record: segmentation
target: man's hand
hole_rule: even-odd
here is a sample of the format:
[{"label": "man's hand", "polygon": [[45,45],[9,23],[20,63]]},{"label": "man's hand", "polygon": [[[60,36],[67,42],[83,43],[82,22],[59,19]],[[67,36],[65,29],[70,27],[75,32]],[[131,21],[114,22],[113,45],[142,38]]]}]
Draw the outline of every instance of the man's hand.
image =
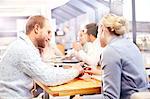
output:
[{"label": "man's hand", "polygon": [[76,65],[72,66],[72,68],[77,69],[79,72],[79,74],[82,74],[84,71],[82,67],[82,65],[83,64],[79,63]]},{"label": "man's hand", "polygon": [[74,42],[73,45],[73,49],[77,51],[81,50],[82,49],[82,45],[78,42]]},{"label": "man's hand", "polygon": [[89,67],[85,67],[84,70],[84,72],[90,74],[101,75],[102,73],[100,72],[102,71],[96,68]]}]

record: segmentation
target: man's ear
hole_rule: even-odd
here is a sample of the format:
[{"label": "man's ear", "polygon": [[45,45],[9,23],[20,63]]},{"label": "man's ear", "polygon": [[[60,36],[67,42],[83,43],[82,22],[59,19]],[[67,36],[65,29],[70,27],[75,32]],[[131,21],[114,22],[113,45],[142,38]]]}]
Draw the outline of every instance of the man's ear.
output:
[{"label": "man's ear", "polygon": [[38,34],[40,26],[37,24],[34,25],[34,30],[35,34]]}]

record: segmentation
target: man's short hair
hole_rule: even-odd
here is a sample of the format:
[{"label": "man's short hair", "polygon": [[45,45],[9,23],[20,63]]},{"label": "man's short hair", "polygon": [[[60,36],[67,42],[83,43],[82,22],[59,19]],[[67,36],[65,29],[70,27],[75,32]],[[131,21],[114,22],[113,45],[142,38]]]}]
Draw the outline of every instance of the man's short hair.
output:
[{"label": "man's short hair", "polygon": [[46,18],[45,17],[40,15],[35,15],[37,16],[32,16],[28,18],[28,20],[26,24],[26,32],[27,34],[31,32],[36,24],[37,24],[41,27],[39,28],[43,28],[44,24]]},{"label": "man's short hair", "polygon": [[97,38],[98,31],[98,27],[96,23],[92,23],[88,24],[84,27],[87,29],[87,33],[88,35],[92,34],[93,36]]}]

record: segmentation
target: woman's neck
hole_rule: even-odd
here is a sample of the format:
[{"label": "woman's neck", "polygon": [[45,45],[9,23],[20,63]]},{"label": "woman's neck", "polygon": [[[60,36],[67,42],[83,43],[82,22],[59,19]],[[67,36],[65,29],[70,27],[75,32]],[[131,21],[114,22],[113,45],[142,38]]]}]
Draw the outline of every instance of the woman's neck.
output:
[{"label": "woman's neck", "polygon": [[123,36],[119,36],[113,35],[111,36],[110,37],[109,39],[108,37],[109,41],[108,39],[108,44],[118,39],[123,38]]}]

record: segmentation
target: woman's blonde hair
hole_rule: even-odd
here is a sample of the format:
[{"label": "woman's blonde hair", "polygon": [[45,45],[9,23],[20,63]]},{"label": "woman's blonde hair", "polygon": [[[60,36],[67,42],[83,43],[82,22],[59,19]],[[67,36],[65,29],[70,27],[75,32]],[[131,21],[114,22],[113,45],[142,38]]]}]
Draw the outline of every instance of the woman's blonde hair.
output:
[{"label": "woman's blonde hair", "polygon": [[128,33],[128,23],[126,19],[124,17],[115,15],[113,14],[109,14],[105,16],[104,16],[101,21],[102,24],[107,28],[108,28],[109,31],[112,32],[117,35],[122,35],[126,33],[127,31]]}]

